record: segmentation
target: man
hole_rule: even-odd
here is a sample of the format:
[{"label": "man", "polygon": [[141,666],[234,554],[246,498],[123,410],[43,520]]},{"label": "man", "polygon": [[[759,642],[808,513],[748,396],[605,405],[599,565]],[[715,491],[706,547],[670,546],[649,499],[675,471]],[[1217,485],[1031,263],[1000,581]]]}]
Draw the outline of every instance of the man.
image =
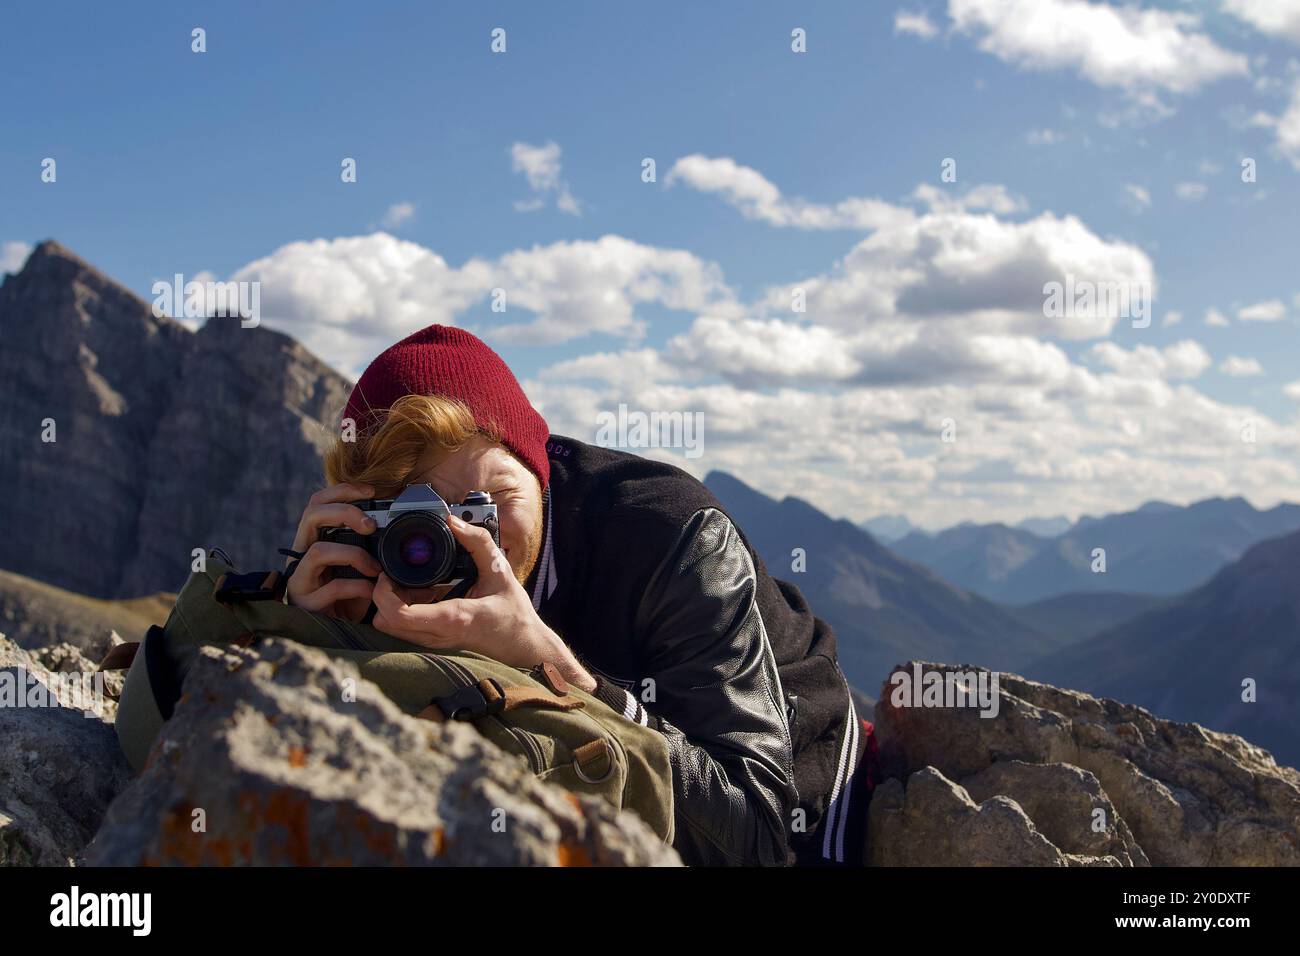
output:
[{"label": "man", "polygon": [[[569,680],[626,716],[662,733],[669,745],[675,798],[676,847],[688,865],[853,862],[861,855],[866,792],[858,765],[868,737],[854,713],[830,628],[814,617],[795,586],[774,580],[710,492],[680,468],[551,434],[501,358],[464,330],[433,325],[390,347],[369,366],[355,386],[343,417],[356,425],[356,441],[339,440],[325,458],[330,487],[315,495],[304,512],[293,548],[304,555],[288,584],[288,600],[306,608],[360,620],[374,603],[375,627],[424,647],[468,649],[519,667],[552,661]],[[375,526],[351,501],[393,495],[415,482],[428,482],[447,502],[459,502],[470,491],[488,491],[499,508],[500,554],[486,531],[453,518],[448,525],[485,572],[465,597],[437,602],[394,585],[364,549],[318,540],[321,527],[344,525],[368,534]],[[347,565],[376,581],[332,574]]]}]

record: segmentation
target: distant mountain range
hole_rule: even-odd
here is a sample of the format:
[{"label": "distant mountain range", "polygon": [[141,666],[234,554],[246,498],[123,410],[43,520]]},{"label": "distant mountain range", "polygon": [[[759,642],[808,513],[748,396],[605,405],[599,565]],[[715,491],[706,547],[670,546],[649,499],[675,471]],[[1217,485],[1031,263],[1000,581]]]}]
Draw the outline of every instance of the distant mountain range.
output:
[{"label": "distant mountain range", "polygon": [[[1059,537],[1044,539],[1028,531],[999,524],[957,526],[933,536],[914,531],[891,545],[896,552],[928,567],[952,583],[997,601],[1022,604],[1070,593],[1115,592],[1166,596],[1180,593],[1203,582],[1259,541],[1300,529],[1300,505],[1284,504],[1260,511],[1239,497],[1209,499],[1184,507],[1154,501],[1134,511],[1097,518],[1085,517]],[[1105,549],[1105,573],[1093,572],[1094,550]]]},{"label": "distant mountain range", "polygon": [[1052,538],[1063,534],[1071,528],[1072,522],[1064,516],[1055,516],[1053,517],[1038,517],[1025,519],[1017,523],[1014,527],[1020,530],[1027,531],[1042,538]]},{"label": "distant mountain range", "polygon": [[[933,534],[913,524],[905,515],[880,515],[859,523],[859,527],[869,532],[880,541],[890,544],[906,537],[914,532],[933,536]],[[1058,536],[1068,530],[1072,526],[1072,522],[1064,516],[1036,517],[1024,519],[1011,527],[1026,531],[1038,537],[1049,538]],[[956,527],[963,527],[970,523],[964,523]]]},{"label": "distant mountain range", "polygon": [[150,305],[55,242],[43,242],[32,252],[20,274],[6,276],[0,288],[0,501],[0,567],[96,598],[132,597],[180,588],[196,548],[222,547],[246,568],[280,561],[275,549],[290,544],[304,502],[321,483],[320,455],[348,393],[349,383],[288,336],[262,328],[241,328],[238,319],[211,320],[196,333],[170,318],[153,316]]},{"label": "distant mountain range", "polygon": [[[1029,665],[1027,676],[1139,704],[1165,718],[1199,722],[1213,729],[1235,733],[1271,751],[1280,762],[1300,767],[1300,534],[1292,534],[1257,544],[1205,584],[1084,641],[1072,645]],[[1242,701],[1243,680],[1254,680],[1258,698],[1252,703]]]},{"label": "distant mountain range", "polygon": [[904,515],[881,515],[861,522],[859,526],[880,541],[889,544],[904,537],[913,532],[922,530],[911,523]]},{"label": "distant mountain range", "polygon": [[[894,664],[911,659],[966,661],[1010,670],[1066,642],[1043,634],[1026,624],[1015,612],[948,583],[929,570],[892,552],[850,521],[833,519],[800,499],[789,497],[779,501],[764,495],[729,474],[714,471],[706,477],[705,484],[723,504],[776,577],[790,580],[800,588],[816,613],[836,628],[841,664],[851,683],[870,694],[875,693]],[[800,547],[806,557],[806,571],[792,572],[792,551]]]},{"label": "distant mountain range", "polygon": [[[1062,594],[1017,607],[1001,605],[959,588],[883,546],[861,528],[826,515],[795,497],[776,502],[726,473],[713,472],[705,482],[741,526],[774,575],[796,582],[816,612],[836,628],[841,663],[852,684],[876,693],[886,666],[915,658],[984,665],[1147,707],[1157,715],[1239,734],[1273,752],[1280,762],[1300,766],[1300,532],[1258,543],[1200,587],[1176,596],[1097,591]],[[1258,512],[1240,499],[1218,499],[1183,508],[1169,505],[1147,506],[1132,514],[1085,520],[1127,561],[1143,551],[1124,545],[1123,531],[1146,528],[1185,542],[1205,562],[1226,551],[1210,548],[1216,534],[1257,534],[1267,522],[1290,519],[1294,505]],[[999,542],[1005,557],[1032,545],[1027,532],[1002,526],[964,526],[938,536],[973,548]],[[1241,681],[1249,676],[1258,683],[1258,702],[1241,701]],[[790,573],[792,549],[804,548],[807,571]],[[1168,553],[1174,545],[1149,546],[1149,553]]]}]

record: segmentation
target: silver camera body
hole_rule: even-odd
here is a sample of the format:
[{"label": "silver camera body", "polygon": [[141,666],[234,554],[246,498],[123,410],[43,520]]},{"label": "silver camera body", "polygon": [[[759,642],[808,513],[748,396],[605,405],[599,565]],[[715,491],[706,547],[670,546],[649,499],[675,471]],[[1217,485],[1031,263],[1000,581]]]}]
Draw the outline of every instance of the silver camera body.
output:
[{"label": "silver camera body", "polygon": [[[454,515],[469,524],[486,528],[499,546],[500,537],[496,506],[487,492],[471,491],[461,503],[449,504],[428,484],[411,484],[395,499],[372,499],[355,503],[376,524],[378,529],[369,534],[361,534],[345,526],[323,529],[320,539],[361,547],[378,560],[386,575],[398,585],[409,588],[446,587],[442,597],[467,590],[477,577],[477,569],[471,555],[456,540],[447,525],[447,517]],[[337,577],[361,577],[360,573],[350,568],[340,568],[335,572]]]}]

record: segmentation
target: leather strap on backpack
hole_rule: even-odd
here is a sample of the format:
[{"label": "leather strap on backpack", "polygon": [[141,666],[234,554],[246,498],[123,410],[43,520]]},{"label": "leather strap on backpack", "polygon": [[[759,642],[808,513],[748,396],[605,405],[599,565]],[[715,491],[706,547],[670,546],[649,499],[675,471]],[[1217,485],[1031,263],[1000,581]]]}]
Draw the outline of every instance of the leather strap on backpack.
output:
[{"label": "leather strap on backpack", "polygon": [[463,688],[452,694],[435,698],[417,716],[439,722],[450,720],[472,720],[493,714],[508,712],[519,707],[533,707],[552,710],[568,711],[583,708],[584,702],[569,694],[558,695],[541,689],[519,685],[503,686],[493,678],[484,678],[472,686]]},{"label": "leather strap on backpack", "polygon": [[533,707],[550,710],[569,711],[584,708],[584,703],[576,697],[567,694],[558,696],[548,692],[524,686],[509,686],[504,689],[504,710],[508,712],[518,707]]}]

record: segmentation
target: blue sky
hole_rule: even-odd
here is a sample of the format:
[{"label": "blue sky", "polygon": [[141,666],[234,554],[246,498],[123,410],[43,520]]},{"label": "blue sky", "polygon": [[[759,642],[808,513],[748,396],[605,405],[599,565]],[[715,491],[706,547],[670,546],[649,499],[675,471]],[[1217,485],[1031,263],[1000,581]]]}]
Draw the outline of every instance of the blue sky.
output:
[{"label": "blue sky", "polygon": [[[15,269],[26,245],[54,237],[147,298],[153,281],[179,273],[260,280],[267,323],[291,331],[344,372],[425,321],[454,321],[483,333],[513,365],[556,429],[590,438],[597,411],[618,405],[705,413],[706,454],[684,466],[734,470],[773,495],[810,489],[852,518],[899,510],[923,523],[1111,510],[1157,497],[1180,501],[1238,492],[1263,505],[1295,495],[1300,366],[1295,242],[1300,200],[1300,5],[1287,0],[1119,5],[1046,0],[952,0],[948,3],[498,4],[135,4],[124,10],[57,2],[8,12],[0,50],[14,84],[0,120],[0,250]],[[1097,279],[1150,277],[1158,289],[1150,328],[1104,319],[1065,331],[988,288],[1036,270],[1026,287],[1066,270]],[[807,314],[774,305],[794,285],[811,290]],[[486,308],[488,288],[504,287],[513,304],[503,317]],[[1222,438],[1248,419],[1261,427],[1250,447]],[[934,441],[947,410],[959,425],[956,448]],[[939,276],[948,307],[906,305],[933,293]],[[358,182],[340,182],[341,158],[357,159]],[[40,182],[42,158],[58,160],[58,182]],[[641,182],[642,158],[656,159],[658,182]],[[206,29],[207,53],[191,52],[192,28]],[[490,52],[490,31],[506,29],[506,53]],[[921,277],[882,296],[879,288],[912,271]],[[943,158],[957,160],[957,182],[940,182]],[[793,28],[807,30],[807,53],[791,52]],[[854,198],[878,203],[863,214],[836,206]],[[1241,182],[1242,158],[1255,159],[1257,182]]]}]

